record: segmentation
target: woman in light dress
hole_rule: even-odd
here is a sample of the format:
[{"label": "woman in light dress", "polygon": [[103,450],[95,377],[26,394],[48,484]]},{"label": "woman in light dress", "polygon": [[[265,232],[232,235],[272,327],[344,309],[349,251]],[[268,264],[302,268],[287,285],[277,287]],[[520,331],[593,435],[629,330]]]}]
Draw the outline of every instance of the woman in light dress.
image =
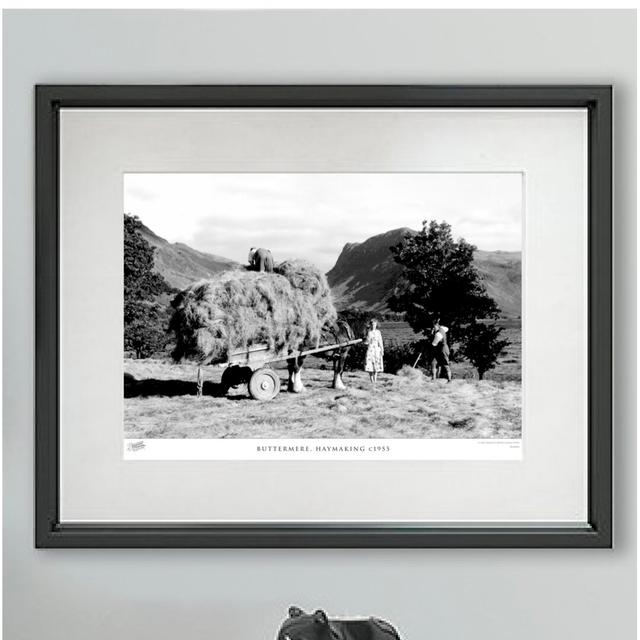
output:
[{"label": "woman in light dress", "polygon": [[377,328],[377,321],[373,318],[370,323],[370,327],[366,339],[367,349],[365,361],[365,371],[369,373],[370,380],[374,385],[377,380],[377,373],[383,371],[383,360],[384,348],[381,333]]}]

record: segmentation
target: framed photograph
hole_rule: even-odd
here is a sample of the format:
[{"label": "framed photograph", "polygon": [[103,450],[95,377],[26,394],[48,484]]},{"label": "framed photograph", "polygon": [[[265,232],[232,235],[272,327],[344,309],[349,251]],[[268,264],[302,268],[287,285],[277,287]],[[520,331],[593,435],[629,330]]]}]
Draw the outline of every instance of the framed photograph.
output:
[{"label": "framed photograph", "polygon": [[611,185],[612,89],[603,86],[53,86],[36,86],[36,547],[612,547]]}]

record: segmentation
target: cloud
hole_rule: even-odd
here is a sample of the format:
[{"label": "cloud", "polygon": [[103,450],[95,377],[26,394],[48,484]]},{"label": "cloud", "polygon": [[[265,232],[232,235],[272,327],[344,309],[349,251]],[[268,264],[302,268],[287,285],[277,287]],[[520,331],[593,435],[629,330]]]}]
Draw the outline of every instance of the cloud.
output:
[{"label": "cloud", "polygon": [[278,260],[293,257],[306,257],[327,271],[332,267],[346,242],[360,242],[374,235],[399,227],[420,228],[423,220],[445,220],[450,223],[454,234],[486,250],[520,250],[522,237],[522,175],[517,173],[445,174],[414,173],[380,174],[126,174],[125,179],[125,211],[136,214],[155,232],[171,242],[184,242],[198,249],[244,262],[249,246],[268,246]]},{"label": "cloud", "polygon": [[129,186],[128,191],[128,196],[132,202],[138,201],[141,202],[152,202],[158,199],[158,193],[154,190],[146,187],[140,183],[134,183]]}]

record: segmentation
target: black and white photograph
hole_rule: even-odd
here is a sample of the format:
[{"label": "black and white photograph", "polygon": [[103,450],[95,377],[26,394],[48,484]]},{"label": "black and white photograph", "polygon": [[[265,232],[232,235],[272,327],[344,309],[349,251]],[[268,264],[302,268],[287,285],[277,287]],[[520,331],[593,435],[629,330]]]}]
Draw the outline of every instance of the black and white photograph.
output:
[{"label": "black and white photograph", "polygon": [[637,637],[637,280],[637,10],[465,9],[377,6],[206,6],[179,8],[3,10],[4,289],[3,392],[3,633],[7,640],[628,640]]},{"label": "black and white photograph", "polygon": [[124,421],[125,455],[141,455],[150,442],[166,441],[160,456],[170,458],[180,440],[216,447],[228,441],[312,441],[319,452],[323,443],[360,442],[366,458],[367,442],[375,441],[378,453],[391,450],[389,443],[443,443],[450,452],[457,441],[521,442],[522,434],[522,285],[523,173],[456,173],[127,173],[124,178]]}]

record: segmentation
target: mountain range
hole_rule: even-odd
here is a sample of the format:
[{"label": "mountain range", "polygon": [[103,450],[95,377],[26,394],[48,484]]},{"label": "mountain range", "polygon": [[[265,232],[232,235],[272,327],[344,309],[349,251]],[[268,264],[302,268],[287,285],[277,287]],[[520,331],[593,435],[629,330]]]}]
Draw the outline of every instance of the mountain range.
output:
[{"label": "mountain range", "polygon": [[[338,309],[355,308],[381,313],[388,309],[388,302],[402,268],[394,261],[389,248],[399,243],[405,235],[417,232],[407,228],[399,228],[372,237],[362,242],[347,243],[342,250],[333,268],[326,274]],[[155,268],[171,286],[181,289],[198,280],[208,278],[222,271],[239,268],[239,263],[223,257],[198,251],[182,243],[170,243],[143,225],[141,234],[155,249]],[[474,255],[474,261],[489,294],[497,302],[503,316],[516,317],[521,316],[521,252],[514,252],[477,250]]]},{"label": "mountain range", "polygon": [[[350,307],[379,312],[387,310],[388,300],[393,292],[395,284],[402,270],[401,266],[394,261],[389,248],[397,244],[408,234],[417,233],[409,228],[399,228],[372,237],[360,243],[346,243],[335,265],[327,274],[328,281],[339,309]],[[521,252],[489,251],[475,250],[474,261],[489,295],[495,300],[504,316],[512,317],[521,316]]]},{"label": "mountain range", "polygon": [[183,289],[195,281],[209,278],[213,275],[229,269],[239,268],[239,264],[232,260],[215,255],[198,251],[182,243],[171,243],[157,235],[147,227],[143,225],[140,233],[145,240],[156,249],[154,257],[156,271],[161,274],[170,285],[178,289]]}]

